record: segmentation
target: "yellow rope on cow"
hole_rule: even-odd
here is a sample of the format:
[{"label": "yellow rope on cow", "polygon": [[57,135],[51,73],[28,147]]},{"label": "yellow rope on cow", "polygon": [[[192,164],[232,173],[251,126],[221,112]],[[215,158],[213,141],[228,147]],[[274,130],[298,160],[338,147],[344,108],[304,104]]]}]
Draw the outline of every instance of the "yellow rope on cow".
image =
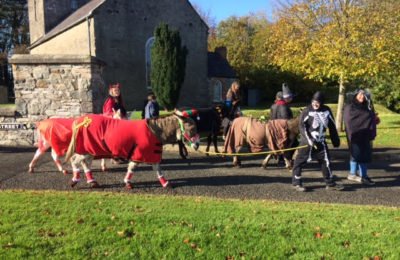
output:
[{"label": "yellow rope on cow", "polygon": [[234,156],[250,156],[267,154],[271,154],[283,152],[294,150],[296,150],[308,147],[308,145],[302,145],[304,146],[299,146],[297,147],[284,149],[272,151],[263,152],[253,153],[224,153],[206,152],[198,151],[198,152],[207,154],[211,155],[215,155]]},{"label": "yellow rope on cow", "polygon": [[75,126],[74,125],[74,130],[76,130],[83,126],[87,128],[91,123],[92,121],[92,119],[88,117],[85,117],[83,121]]},{"label": "yellow rope on cow", "polygon": [[74,121],[73,126],[72,137],[67,151],[65,157],[65,162],[69,161],[69,160],[75,151],[76,147],[76,139],[78,131],[81,127],[85,127],[86,128],[91,124],[92,120],[91,118],[87,117],[85,117],[81,123],[77,124],[76,123],[77,120]]}]

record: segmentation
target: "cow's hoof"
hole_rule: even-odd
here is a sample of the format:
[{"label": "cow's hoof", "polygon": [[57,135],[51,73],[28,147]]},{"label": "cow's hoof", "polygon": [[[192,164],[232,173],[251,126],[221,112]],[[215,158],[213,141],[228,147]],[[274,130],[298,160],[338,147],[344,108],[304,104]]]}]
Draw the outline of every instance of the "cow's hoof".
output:
[{"label": "cow's hoof", "polygon": [[261,167],[262,168],[265,170],[267,170],[267,165],[266,164],[262,164]]},{"label": "cow's hoof", "polygon": [[33,172],[34,174],[34,168],[30,167],[29,168],[28,172],[32,174]]},{"label": "cow's hoof", "polygon": [[171,182],[168,181],[165,185],[165,186],[162,187],[165,189],[173,189],[174,188]]},{"label": "cow's hoof", "polygon": [[241,168],[241,163],[237,162],[238,163],[234,163],[233,166],[233,167],[237,168]]},{"label": "cow's hoof", "polygon": [[69,170],[62,170],[62,173],[65,175],[71,174],[67,171]]},{"label": "cow's hoof", "polygon": [[95,181],[94,181],[90,183],[90,187],[93,188],[100,188],[100,185]]},{"label": "cow's hoof", "polygon": [[79,183],[76,181],[70,181],[70,187],[73,188]]},{"label": "cow's hoof", "polygon": [[129,190],[133,189],[133,187],[132,183],[126,183],[125,187],[128,191]]}]

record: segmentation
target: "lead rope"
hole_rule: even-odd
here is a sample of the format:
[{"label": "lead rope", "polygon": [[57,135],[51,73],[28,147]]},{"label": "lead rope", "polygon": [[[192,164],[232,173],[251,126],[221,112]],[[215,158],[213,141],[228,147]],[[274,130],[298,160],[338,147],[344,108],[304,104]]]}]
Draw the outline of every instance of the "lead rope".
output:
[{"label": "lead rope", "polygon": [[185,144],[185,139],[189,145],[189,146],[193,146],[191,145],[193,144],[190,139],[187,139],[184,133],[185,133],[185,131],[182,120],[177,116],[176,117],[177,119],[180,127],[181,133],[181,139]]},{"label": "lead rope", "polygon": [[78,132],[81,127],[85,127],[86,128],[91,124],[92,120],[91,118],[87,117],[85,117],[83,121],[81,123],[77,124],[77,120],[74,121],[73,126],[73,131],[71,140],[65,157],[65,162],[69,161],[69,159],[73,156],[71,155],[75,152],[76,146],[76,140]]},{"label": "lead rope", "polygon": [[251,156],[268,154],[272,154],[295,150],[302,149],[310,146],[308,145],[302,145],[304,146],[299,146],[297,147],[284,149],[272,151],[263,152],[253,153],[223,153],[207,152],[197,151],[197,152],[206,154],[210,155],[214,155],[233,156]]}]

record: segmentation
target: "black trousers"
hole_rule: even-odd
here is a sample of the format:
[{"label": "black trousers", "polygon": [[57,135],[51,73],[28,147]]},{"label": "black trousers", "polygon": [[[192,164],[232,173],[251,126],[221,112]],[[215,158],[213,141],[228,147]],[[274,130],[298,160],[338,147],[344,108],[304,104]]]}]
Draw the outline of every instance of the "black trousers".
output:
[{"label": "black trousers", "polygon": [[[302,176],[302,169],[307,163],[313,159],[317,160],[320,165],[322,173],[326,183],[328,184],[332,182],[332,172],[330,166],[330,158],[328,148],[326,142],[319,143],[315,143],[315,147],[311,147],[309,146],[305,148],[299,150],[298,154],[294,162],[292,173],[292,185],[301,185],[302,183],[301,174]],[[306,144],[300,144],[301,146]]]}]

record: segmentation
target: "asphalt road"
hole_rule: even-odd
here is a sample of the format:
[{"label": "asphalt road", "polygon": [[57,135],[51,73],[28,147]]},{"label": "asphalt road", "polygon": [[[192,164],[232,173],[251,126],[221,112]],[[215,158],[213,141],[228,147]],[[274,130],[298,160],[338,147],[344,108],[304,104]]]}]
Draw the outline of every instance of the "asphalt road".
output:
[{"label": "asphalt road", "polygon": [[[307,192],[299,192],[294,190],[291,185],[291,173],[287,170],[272,163],[266,171],[260,167],[262,156],[244,157],[242,168],[231,168],[231,157],[206,157],[202,154],[191,154],[191,158],[186,160],[179,159],[177,153],[173,151],[166,151],[163,155],[162,169],[165,175],[174,185],[173,189],[162,189],[155,174],[150,165],[141,165],[134,176],[134,190],[125,190],[123,180],[126,170],[126,164],[114,165],[108,162],[109,170],[101,173],[99,160],[94,162],[94,176],[101,186],[97,191],[121,192],[132,193],[214,197],[223,198],[289,201],[340,203],[351,204],[370,205],[400,206],[400,160],[392,156],[382,156],[370,165],[369,175],[376,182],[376,186],[370,187],[356,183],[352,183],[347,180],[348,169],[347,154],[342,150],[332,151],[334,175],[345,187],[345,191],[336,191],[326,190],[318,164],[314,162],[309,164],[303,173],[305,186],[311,190]],[[0,189],[4,190],[8,189],[84,191],[91,191],[88,185],[83,181],[73,189],[68,186],[71,175],[65,176],[58,172],[48,152],[40,161],[34,174],[27,173],[28,165],[34,154],[34,149],[28,148],[10,148],[0,147]]]}]

